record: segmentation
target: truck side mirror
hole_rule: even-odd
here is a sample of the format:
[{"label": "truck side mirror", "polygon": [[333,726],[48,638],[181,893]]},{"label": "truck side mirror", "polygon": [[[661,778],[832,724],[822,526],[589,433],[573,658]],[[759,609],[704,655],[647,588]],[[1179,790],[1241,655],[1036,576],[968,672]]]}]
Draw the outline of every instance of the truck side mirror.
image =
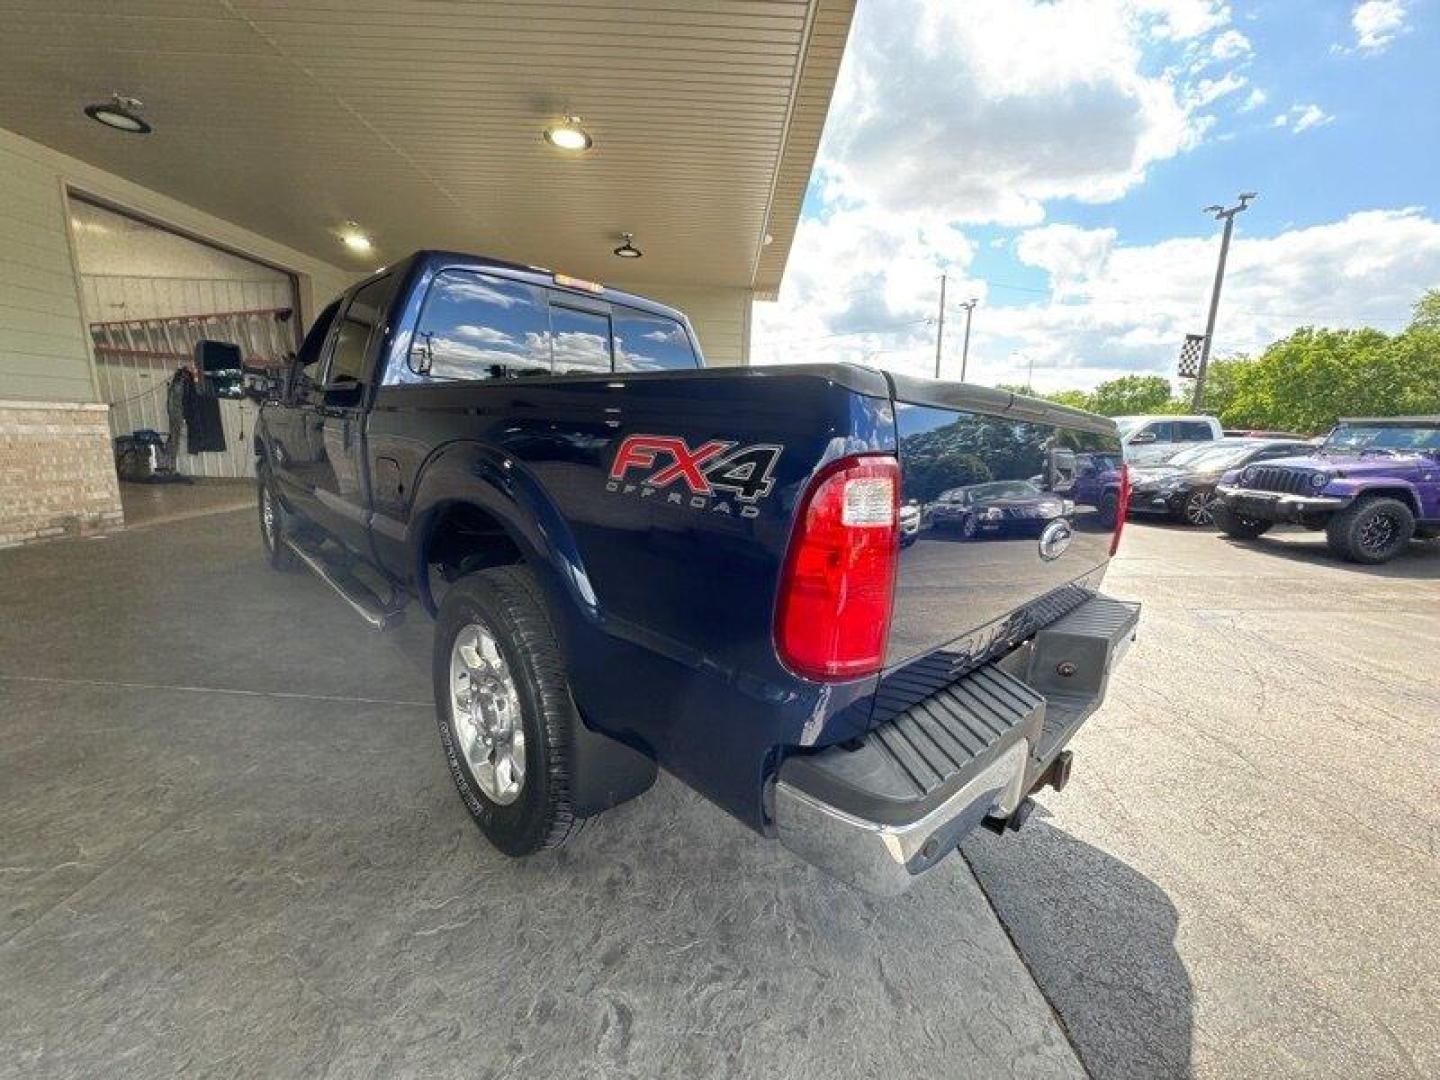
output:
[{"label": "truck side mirror", "polygon": [[1131,445],[1149,444],[1156,442],[1156,436],[1154,432],[1148,430],[1139,432],[1132,436],[1129,441]]},{"label": "truck side mirror", "polygon": [[232,343],[210,340],[201,340],[196,343],[194,355],[195,367],[201,376],[196,387],[203,396],[235,399],[244,396],[243,383],[244,369],[240,347]]}]

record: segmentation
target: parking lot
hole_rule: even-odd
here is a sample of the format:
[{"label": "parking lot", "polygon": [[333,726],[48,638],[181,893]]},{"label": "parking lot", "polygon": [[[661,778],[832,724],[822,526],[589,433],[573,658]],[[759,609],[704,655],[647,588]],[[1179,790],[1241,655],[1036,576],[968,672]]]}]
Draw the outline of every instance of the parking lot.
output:
[{"label": "parking lot", "polygon": [[437,750],[427,674],[429,625],[419,616],[390,636],[373,636],[316,579],[267,570],[249,510],[188,517],[105,537],[0,552],[0,838],[0,1075],[423,1075],[1094,1076],[1435,1075],[1440,1069],[1435,920],[1440,692],[1433,656],[1440,623],[1440,548],[1429,544],[1376,571],[1335,564],[1315,536],[1281,533],[1251,548],[1179,528],[1132,524],[1108,591],[1146,603],[1141,640],[1118,673],[1106,706],[1077,738],[1075,778],[1015,837],[982,836],[900,901],[870,901],[818,875],[671,781],[593,823],[565,850],[515,864],[492,852],[468,822]]},{"label": "parking lot", "polygon": [[1440,636],[1440,544],[1418,545],[1385,568],[1361,568],[1331,559],[1322,534],[1280,530],[1250,547],[1177,526],[1131,523],[1106,591],[1145,602],[1141,639],[1120,670],[1102,712],[1078,735],[1073,783],[1012,840],[979,835],[964,847],[976,874],[1092,1072],[1099,1076],[1175,1076],[1192,1060],[1197,1076],[1432,1076],[1440,1072],[1440,1011],[1435,994],[1440,955],[1434,932],[1440,847],[1440,684],[1435,649]]}]

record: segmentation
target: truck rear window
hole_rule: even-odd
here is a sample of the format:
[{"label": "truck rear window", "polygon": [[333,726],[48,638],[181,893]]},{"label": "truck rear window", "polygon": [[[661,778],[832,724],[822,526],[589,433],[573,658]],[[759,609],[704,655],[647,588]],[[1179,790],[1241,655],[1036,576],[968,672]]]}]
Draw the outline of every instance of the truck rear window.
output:
[{"label": "truck rear window", "polygon": [[428,290],[416,328],[409,371],[435,380],[467,381],[555,374],[696,369],[700,364],[685,325],[675,319],[617,304],[573,304],[560,292],[473,271],[455,269],[439,273]]},{"label": "truck rear window", "polygon": [[699,366],[686,329],[675,320],[616,305],[612,312],[615,341],[615,371],[643,371],[692,369]]},{"label": "truck rear window", "polygon": [[429,349],[430,377],[439,380],[479,380],[551,373],[548,302],[544,290],[530,285],[468,271],[449,271],[439,274],[428,291],[417,328],[416,345]]}]

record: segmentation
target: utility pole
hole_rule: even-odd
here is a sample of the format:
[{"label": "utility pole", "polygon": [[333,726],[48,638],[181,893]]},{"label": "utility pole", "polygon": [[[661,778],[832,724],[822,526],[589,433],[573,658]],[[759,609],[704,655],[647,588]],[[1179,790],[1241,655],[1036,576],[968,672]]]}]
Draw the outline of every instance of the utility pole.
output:
[{"label": "utility pole", "polygon": [[1202,212],[1207,213],[1224,222],[1221,244],[1208,315],[1205,335],[1202,345],[1192,403],[1192,410],[1198,414],[1202,409],[1207,372],[1227,258],[1233,230],[1235,216],[1246,209],[1249,203],[1257,197],[1255,191],[1239,194],[1237,204],[1227,209],[1217,204],[1205,208]]},{"label": "utility pole", "polygon": [[947,280],[947,273],[942,273],[940,281],[940,287],[935,360],[935,377],[939,380],[941,372],[941,360],[943,343]]},{"label": "utility pole", "polygon": [[1032,352],[1028,356],[1027,382],[1026,386],[1027,394],[1033,394],[1033,377],[1034,357]]},{"label": "utility pole", "polygon": [[961,382],[965,382],[968,363],[968,347],[970,336],[972,314],[975,307],[978,303],[978,298],[973,297],[960,305],[966,312],[966,318],[962,352],[962,365],[960,377]]}]

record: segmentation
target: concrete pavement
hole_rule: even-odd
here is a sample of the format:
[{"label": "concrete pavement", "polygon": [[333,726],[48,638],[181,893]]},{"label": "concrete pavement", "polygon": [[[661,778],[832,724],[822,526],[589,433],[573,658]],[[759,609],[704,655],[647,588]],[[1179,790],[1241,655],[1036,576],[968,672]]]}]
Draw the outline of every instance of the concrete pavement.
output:
[{"label": "concrete pavement", "polygon": [[271,572],[262,557],[252,510],[184,520],[109,537],[0,552],[0,1027],[0,1077],[276,1076],[653,1077],[1080,1077],[1075,1054],[962,860],[953,858],[926,887],[892,904],[869,900],[805,867],[665,776],[649,794],[594,821],[567,848],[516,863],[489,849],[466,816],[441,759],[429,696],[429,623],[421,616],[392,634],[373,635],[313,577]]},{"label": "concrete pavement", "polygon": [[870,902],[798,864],[672,781],[590,824],[572,846],[518,865],[491,852],[464,816],[439,756],[428,694],[428,623],[419,617],[391,635],[371,635],[317,580],[266,568],[248,511],[0,553],[0,1076],[208,1074],[904,1077],[1076,1076],[1122,1077],[1423,1076],[1440,1074],[1436,900],[1440,893],[1440,675],[1440,549],[1420,546],[1387,568],[1360,569],[1333,562],[1314,535],[1280,534],[1251,547],[1179,528],[1132,523],[1107,591],[1146,603],[1141,639],[1115,677],[1109,702],[1077,737],[1075,778],[1015,836],[975,838],[934,877],[896,903]]},{"label": "concrete pavement", "polygon": [[1440,544],[1417,545],[1387,567],[1361,568],[1332,560],[1320,534],[1282,530],[1251,546],[1178,527],[1131,523],[1106,591],[1145,603],[1142,635],[1113,683],[1108,704],[1075,739],[1075,776],[1062,796],[1047,792],[1030,824],[1014,839],[978,834],[963,849],[1032,971],[1065,1022],[1085,1065],[1097,1077],[1196,1076],[1426,1077],[1440,1075],[1440,866]]}]

